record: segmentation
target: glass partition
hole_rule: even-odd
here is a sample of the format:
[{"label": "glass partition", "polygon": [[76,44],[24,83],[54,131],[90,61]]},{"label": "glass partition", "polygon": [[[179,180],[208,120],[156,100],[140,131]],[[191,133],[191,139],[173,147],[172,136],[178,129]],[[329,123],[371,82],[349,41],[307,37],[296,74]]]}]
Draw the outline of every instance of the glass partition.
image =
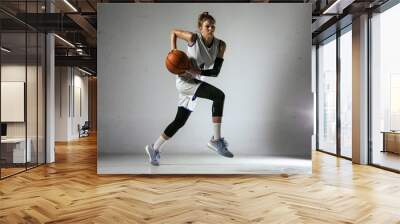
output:
[{"label": "glass partition", "polygon": [[38,33],[38,61],[37,70],[38,68],[37,85],[38,95],[37,99],[38,103],[37,108],[38,108],[37,115],[38,115],[37,120],[37,126],[38,130],[37,139],[37,145],[38,149],[37,151],[38,155],[37,157],[37,161],[39,165],[45,163],[46,154],[45,149],[45,92],[46,94],[45,87],[46,87],[45,80],[46,82],[45,75],[46,56],[45,47],[46,43],[45,34],[41,33]]},{"label": "glass partition", "polygon": [[26,137],[26,101],[26,77],[27,73],[26,58],[26,32],[12,33],[2,33],[1,35],[1,88],[1,116],[2,136],[0,149],[2,165],[1,176],[4,177],[20,172],[26,169],[26,162],[31,162],[31,151],[27,150]]},{"label": "glass partition", "polygon": [[40,13],[44,12],[44,5],[45,1],[1,1],[0,5],[3,9],[14,10],[15,16],[0,11],[0,39],[1,51],[0,64],[1,68],[0,79],[1,83],[0,88],[1,92],[0,105],[1,131],[2,134],[0,148],[0,178],[4,178],[41,164],[45,163],[45,61],[46,57],[45,46],[45,34],[33,27],[18,20],[14,17],[23,16],[24,13]]},{"label": "glass partition", "polygon": [[30,159],[27,165],[28,168],[33,167],[37,165],[37,161],[38,153],[37,154],[38,146],[37,141],[38,123],[37,125],[38,119],[37,120],[38,114],[38,87],[37,89],[38,81],[38,65],[37,67],[38,59],[38,50],[37,45],[38,37],[37,32],[33,32],[29,31],[27,34],[27,79],[26,83],[27,87],[27,97],[26,101],[27,107],[26,106],[27,116],[27,148],[30,152]]}]

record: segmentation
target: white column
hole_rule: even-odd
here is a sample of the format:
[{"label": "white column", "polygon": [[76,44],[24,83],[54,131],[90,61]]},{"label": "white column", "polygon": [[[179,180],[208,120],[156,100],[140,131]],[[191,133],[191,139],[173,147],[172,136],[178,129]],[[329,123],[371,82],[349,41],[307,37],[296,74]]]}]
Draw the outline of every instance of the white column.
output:
[{"label": "white column", "polygon": [[352,161],[358,164],[368,164],[368,81],[368,39],[368,15],[361,15],[361,16],[353,20],[352,29],[352,51],[353,49],[352,58],[353,65],[352,70],[353,77],[352,80],[352,92],[353,96],[352,105]]},{"label": "white column", "polygon": [[[54,142],[55,126],[55,49],[54,34],[50,33],[46,35],[46,60],[47,64],[46,69],[46,163],[50,163],[55,162],[55,146]],[[51,1],[47,1],[46,6],[49,10],[46,11],[50,12],[54,11],[54,7],[51,3]]]},{"label": "white column", "polygon": [[317,105],[316,98],[316,91],[317,93],[316,84],[316,73],[317,75],[316,66],[316,62],[317,64],[316,57],[316,47],[314,44],[312,47],[312,59],[311,63],[312,79],[312,84],[313,104],[313,126],[312,145],[312,150],[316,150],[316,115],[317,117],[316,110],[316,103]]}]

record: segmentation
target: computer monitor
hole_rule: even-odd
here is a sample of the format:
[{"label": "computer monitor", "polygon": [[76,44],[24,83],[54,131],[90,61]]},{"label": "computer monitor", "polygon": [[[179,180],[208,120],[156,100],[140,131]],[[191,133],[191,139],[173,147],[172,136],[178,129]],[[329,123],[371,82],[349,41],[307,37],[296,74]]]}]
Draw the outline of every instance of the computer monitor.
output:
[{"label": "computer monitor", "polygon": [[7,136],[7,124],[5,123],[1,123],[1,135],[2,137],[5,136],[3,137]]}]

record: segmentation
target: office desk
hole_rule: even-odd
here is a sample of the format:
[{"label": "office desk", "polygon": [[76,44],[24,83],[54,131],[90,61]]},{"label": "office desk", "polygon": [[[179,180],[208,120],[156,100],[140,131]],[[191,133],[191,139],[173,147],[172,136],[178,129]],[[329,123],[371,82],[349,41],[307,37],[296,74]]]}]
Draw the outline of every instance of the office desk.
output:
[{"label": "office desk", "polygon": [[[20,163],[31,162],[31,140],[29,137],[27,140],[28,143],[25,152],[25,138],[7,138],[5,139],[1,139],[1,157],[6,160],[6,163]],[[27,159],[27,161],[24,160]]]},{"label": "office desk", "polygon": [[380,133],[383,133],[383,148],[382,152],[390,152],[398,154],[400,154],[400,133],[399,131],[395,132],[389,131],[385,131]]}]

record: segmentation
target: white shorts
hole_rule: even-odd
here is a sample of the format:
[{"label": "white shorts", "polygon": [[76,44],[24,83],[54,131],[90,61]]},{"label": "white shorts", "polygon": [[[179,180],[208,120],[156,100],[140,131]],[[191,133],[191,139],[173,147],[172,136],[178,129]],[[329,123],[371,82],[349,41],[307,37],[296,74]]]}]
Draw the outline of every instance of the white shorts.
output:
[{"label": "white shorts", "polygon": [[[178,77],[177,76],[176,82],[176,86],[178,93],[178,107],[183,107],[193,112],[197,104],[197,98],[194,98],[194,95],[202,82],[202,80],[194,79],[185,80],[184,78]],[[200,79],[203,77],[199,77]]]}]

